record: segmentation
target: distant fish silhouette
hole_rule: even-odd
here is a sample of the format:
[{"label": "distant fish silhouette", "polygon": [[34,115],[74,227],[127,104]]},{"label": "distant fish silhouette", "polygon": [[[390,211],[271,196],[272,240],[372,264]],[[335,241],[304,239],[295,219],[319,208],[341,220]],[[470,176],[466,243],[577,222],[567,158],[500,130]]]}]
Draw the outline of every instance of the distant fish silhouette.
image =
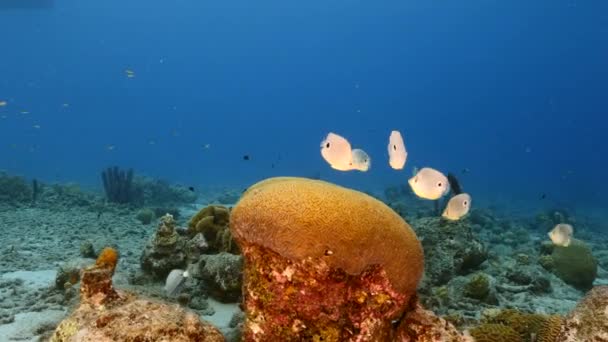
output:
[{"label": "distant fish silhouette", "polygon": [[546,198],[546,194],[544,193],[542,193],[540,197],[541,201],[542,200]]},{"label": "distant fish silhouette", "polygon": [[248,161],[250,160],[250,156],[248,155],[244,155],[243,158],[243,160]]},{"label": "distant fish silhouette", "polygon": [[458,180],[454,174],[450,173],[448,173],[447,178],[450,185],[450,189],[451,189],[454,195],[458,195],[462,193],[463,193],[462,188]]},{"label": "distant fish silhouette", "polygon": [[195,188],[191,186],[188,188],[191,192],[195,192]]}]

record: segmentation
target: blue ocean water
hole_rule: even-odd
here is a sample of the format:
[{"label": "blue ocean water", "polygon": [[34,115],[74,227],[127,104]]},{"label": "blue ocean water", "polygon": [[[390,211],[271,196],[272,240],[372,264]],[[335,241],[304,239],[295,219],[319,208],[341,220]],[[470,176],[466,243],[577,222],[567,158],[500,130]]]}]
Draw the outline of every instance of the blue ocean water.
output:
[{"label": "blue ocean water", "polygon": [[[476,198],[521,201],[530,205],[606,208],[608,142],[604,136],[608,125],[608,1],[553,0],[527,1],[364,1],[360,0],[300,1],[99,1],[65,0],[41,1],[39,9],[32,0],[24,7],[13,1],[0,4],[0,100],[8,103],[0,109],[0,169],[47,181],[73,181],[100,189],[100,169],[109,166],[133,167],[137,172],[193,186],[229,185],[243,187],[263,178],[280,175],[315,176],[359,189],[379,189],[392,184],[405,183],[413,167],[429,166],[458,174],[466,190]],[[369,173],[334,171],[322,160],[318,145],[330,130],[348,138],[354,146],[365,149],[373,160]],[[393,128],[402,131],[410,155],[404,172],[389,169],[386,152],[388,135]]]}]

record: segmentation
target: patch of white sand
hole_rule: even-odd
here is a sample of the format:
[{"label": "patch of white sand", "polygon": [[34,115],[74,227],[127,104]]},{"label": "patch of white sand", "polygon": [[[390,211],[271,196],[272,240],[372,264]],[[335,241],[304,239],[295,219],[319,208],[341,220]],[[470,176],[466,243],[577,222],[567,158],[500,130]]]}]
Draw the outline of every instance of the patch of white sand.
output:
[{"label": "patch of white sand", "polygon": [[18,271],[1,274],[0,277],[3,279],[10,279],[8,280],[20,279],[24,281],[24,285],[33,289],[48,287],[54,283],[57,272],[56,270],[40,270],[38,271]]},{"label": "patch of white sand", "polygon": [[211,298],[209,298],[208,301],[210,305],[215,311],[214,315],[207,316],[203,316],[204,320],[208,321],[218,328],[227,328],[229,325],[231,319],[235,313],[239,311],[238,304],[234,303],[222,303]]},{"label": "patch of white sand", "polygon": [[65,317],[66,313],[65,311],[57,310],[46,310],[39,312],[34,312],[20,313],[15,316],[15,321],[9,324],[0,325],[0,341],[22,341],[35,342],[39,341],[39,336],[35,336],[35,331],[42,325],[51,324],[56,325]]}]

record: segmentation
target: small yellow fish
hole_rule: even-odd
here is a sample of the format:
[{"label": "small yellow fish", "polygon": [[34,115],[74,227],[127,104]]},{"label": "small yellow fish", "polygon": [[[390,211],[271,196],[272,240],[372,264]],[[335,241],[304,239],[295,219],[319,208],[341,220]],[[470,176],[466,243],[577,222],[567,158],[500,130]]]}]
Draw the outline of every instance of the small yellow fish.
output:
[{"label": "small yellow fish", "polygon": [[449,190],[449,183],[447,178],[440,172],[431,168],[426,167],[419,170],[413,177],[408,180],[409,185],[415,194],[423,199],[436,200],[445,195]]},{"label": "small yellow fish", "polygon": [[573,227],[568,224],[557,224],[548,234],[552,242],[556,245],[564,247],[568,247],[571,243],[573,232]]},{"label": "small yellow fish", "polygon": [[7,102],[5,101],[0,101],[0,107],[3,107],[7,105]]},{"label": "small yellow fish", "polygon": [[468,214],[471,204],[471,196],[465,193],[456,195],[449,200],[445,209],[441,217],[451,220],[458,220],[464,216]]}]

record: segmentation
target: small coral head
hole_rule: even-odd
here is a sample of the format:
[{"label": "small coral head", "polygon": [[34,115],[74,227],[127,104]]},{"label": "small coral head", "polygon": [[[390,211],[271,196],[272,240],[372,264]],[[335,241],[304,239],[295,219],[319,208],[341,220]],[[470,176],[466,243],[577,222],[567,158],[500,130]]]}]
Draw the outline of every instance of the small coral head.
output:
[{"label": "small coral head", "polygon": [[113,272],[117,264],[119,256],[117,250],[111,247],[105,247],[101,252],[98,257],[96,261],[96,267],[100,268],[109,269]]}]

